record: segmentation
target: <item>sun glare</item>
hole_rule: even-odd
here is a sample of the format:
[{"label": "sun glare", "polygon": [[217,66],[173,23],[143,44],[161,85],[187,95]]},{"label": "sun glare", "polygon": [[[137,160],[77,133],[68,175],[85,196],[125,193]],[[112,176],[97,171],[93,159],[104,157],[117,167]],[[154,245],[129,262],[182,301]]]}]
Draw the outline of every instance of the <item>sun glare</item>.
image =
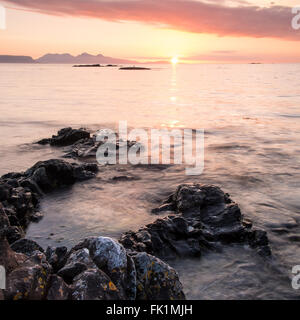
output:
[{"label": "sun glare", "polygon": [[173,57],[171,60],[172,65],[173,64],[177,64],[179,61],[177,57]]}]

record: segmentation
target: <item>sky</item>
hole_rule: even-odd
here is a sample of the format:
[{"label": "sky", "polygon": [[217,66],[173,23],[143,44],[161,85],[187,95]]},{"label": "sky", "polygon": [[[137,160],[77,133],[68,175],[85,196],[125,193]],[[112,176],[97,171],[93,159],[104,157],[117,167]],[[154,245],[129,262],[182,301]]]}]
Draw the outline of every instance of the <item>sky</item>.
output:
[{"label": "sky", "polygon": [[299,5],[298,0],[281,0],[272,2],[265,0],[103,0],[0,0],[0,4],[6,8],[6,30],[0,30],[0,54],[27,55],[37,58],[47,53],[69,53],[76,55],[85,52],[120,58],[132,59],[142,61],[168,61],[173,57],[178,57],[180,62],[222,62],[229,63],[264,62],[274,63],[289,62],[300,62],[300,30],[294,30],[291,25],[291,21],[295,15],[291,12],[292,7]]}]

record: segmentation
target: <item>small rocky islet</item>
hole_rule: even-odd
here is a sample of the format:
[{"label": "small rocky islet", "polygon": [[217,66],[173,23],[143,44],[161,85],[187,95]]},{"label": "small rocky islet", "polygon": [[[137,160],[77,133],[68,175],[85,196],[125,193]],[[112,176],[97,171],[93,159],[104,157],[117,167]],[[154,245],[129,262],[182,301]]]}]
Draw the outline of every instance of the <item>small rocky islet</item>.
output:
[{"label": "small rocky islet", "polygon": [[[185,300],[185,295],[178,274],[166,261],[170,259],[186,257],[201,257],[202,253],[212,250],[217,251],[220,244],[228,244],[241,243],[249,246],[265,259],[272,256],[266,231],[253,228],[252,223],[243,216],[238,205],[217,186],[198,184],[181,184],[159,207],[152,210],[152,214],[157,215],[166,211],[169,215],[143,227],[137,231],[129,231],[120,236],[119,242],[106,237],[92,237],[85,239],[69,250],[65,247],[49,247],[45,250],[37,243],[26,238],[26,230],[29,224],[42,218],[39,208],[39,201],[46,194],[81,181],[94,178],[98,171],[98,164],[71,162],[59,159],[53,159],[46,161],[40,161],[24,172],[6,174],[0,178],[0,264],[5,267],[7,274],[7,290],[0,290],[0,299],[13,300]],[[76,159],[94,156],[99,145],[95,138],[85,129],[64,128],[51,138],[38,141],[41,145],[47,144],[58,147],[67,147],[66,157]],[[137,143],[127,141],[128,146]]]}]

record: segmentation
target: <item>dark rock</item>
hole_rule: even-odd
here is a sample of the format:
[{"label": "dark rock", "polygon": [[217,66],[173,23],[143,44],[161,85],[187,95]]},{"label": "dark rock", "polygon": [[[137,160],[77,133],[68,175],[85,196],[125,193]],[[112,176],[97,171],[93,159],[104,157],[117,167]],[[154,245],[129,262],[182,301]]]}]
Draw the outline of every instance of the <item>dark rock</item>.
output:
[{"label": "dark rock", "polygon": [[85,239],[82,243],[72,249],[73,253],[83,248],[87,249],[91,258],[97,267],[108,275],[118,289],[120,296],[125,297],[131,300],[135,298],[135,290],[136,286],[135,277],[135,270],[134,265],[131,260],[123,246],[109,238],[103,237],[97,237]]},{"label": "dark rock", "polygon": [[132,257],[136,267],[137,277],[137,300],[185,300],[185,296],[183,292],[183,288],[176,271],[168,265],[157,258],[152,256],[145,253],[139,253],[132,255]]},{"label": "dark rock", "polygon": [[6,300],[41,300],[45,298],[47,284],[51,271],[51,266],[47,263],[46,258],[43,253],[36,251],[30,257],[21,253],[14,252],[10,247],[6,239],[2,234],[0,237],[0,265],[4,266],[6,270],[6,290],[2,290]]},{"label": "dark rock", "polygon": [[134,176],[123,175],[121,176],[115,176],[109,181],[114,182],[120,182],[133,181],[138,180],[141,178]]},{"label": "dark rock", "polygon": [[201,251],[214,248],[216,242],[231,243],[246,243],[257,250],[259,253],[267,256],[271,254],[267,236],[265,232],[260,230],[251,231],[252,224],[248,221],[245,221],[237,204],[230,199],[229,195],[224,193],[221,189],[215,186],[195,184],[189,185],[184,184],[178,187],[175,193],[168,198],[164,205],[153,212],[158,212],[173,209],[175,215],[160,219],[136,232],[127,232],[122,236],[120,241],[127,249],[142,252],[144,251],[153,255],[165,258],[173,258],[177,256],[201,256]]},{"label": "dark rock", "polygon": [[0,237],[3,236],[3,237],[6,236],[7,231],[10,226],[11,226],[10,221],[5,209],[4,208],[0,202]]},{"label": "dark rock", "polygon": [[6,233],[6,237],[9,243],[11,244],[24,237],[25,235],[25,234],[21,227],[11,226],[7,228]]},{"label": "dark rock", "polygon": [[[98,168],[97,164],[92,163],[84,164],[71,163],[57,159],[42,161],[37,163],[25,172],[19,173],[10,173],[0,178],[0,194],[1,202],[0,219],[2,222],[0,226],[0,232],[2,224],[6,226],[5,234],[10,244],[24,237],[26,229],[31,221],[36,222],[40,220],[43,216],[38,210],[39,201],[43,194],[74,183],[95,177]],[[5,219],[5,224],[3,219]]]},{"label": "dark rock", "polygon": [[157,208],[151,210],[153,211],[150,211],[154,214],[157,214],[168,211],[174,211],[175,209],[173,205],[174,204],[167,203],[165,204],[164,204]]},{"label": "dark rock", "polygon": [[68,249],[65,247],[59,247],[55,248],[51,247],[48,247],[46,251],[46,256],[47,260],[51,265],[55,273],[63,267],[66,263],[68,256]]},{"label": "dark rock", "polygon": [[46,261],[46,259],[43,253],[35,251],[34,255],[29,258],[25,259],[23,263],[8,274],[7,279],[7,287],[4,291],[5,299],[8,300],[43,300],[46,296],[47,288],[47,284],[51,273],[51,269],[50,265]]},{"label": "dark rock", "polygon": [[10,196],[10,194],[11,186],[10,186],[6,183],[3,181],[4,182],[0,182],[0,201],[4,201],[8,199]]},{"label": "dark rock", "polygon": [[69,127],[70,128],[66,128],[59,130],[56,136],[52,136],[52,138],[47,139],[43,139],[39,141],[38,140],[38,144],[45,145],[45,144],[49,144],[53,146],[69,146],[82,139],[89,139],[91,134],[84,129],[73,129]]},{"label": "dark rock", "polygon": [[80,165],[75,163],[71,164],[65,161],[56,159],[52,159],[47,161],[39,162],[31,168],[24,173],[31,178],[44,192],[48,192],[63,186],[70,185],[78,181],[86,179],[93,178],[98,169],[96,164],[84,164]]},{"label": "dark rock", "polygon": [[121,297],[119,291],[115,285],[107,275],[103,271],[96,269],[89,269],[75,278],[74,283],[71,288],[72,288],[72,292],[71,296],[72,300],[120,300],[124,297]]},{"label": "dark rock", "polygon": [[62,278],[56,275],[51,275],[49,282],[49,287],[46,299],[49,300],[69,300],[70,298],[71,289],[69,287],[63,280]]},{"label": "dark rock", "polygon": [[83,248],[76,251],[71,251],[69,255],[68,256],[66,263],[64,267],[58,271],[58,275],[62,277],[66,282],[70,284],[77,275],[90,268],[97,268],[97,267],[90,256],[90,252],[87,248]]},{"label": "dark rock", "polygon": [[22,253],[28,256],[31,256],[35,251],[39,251],[43,253],[45,253],[44,252],[43,248],[39,246],[36,242],[28,239],[21,239],[15,242],[11,245],[11,249],[18,253]]},{"label": "dark rock", "polygon": [[85,264],[78,262],[73,263],[75,264],[69,264],[65,266],[61,269],[60,268],[59,272],[56,274],[61,277],[69,284],[71,284],[76,276],[80,274],[84,271],[87,270],[87,266]]},{"label": "dark rock", "polygon": [[41,212],[34,212],[30,217],[30,221],[37,223],[38,221],[39,223],[40,219],[41,221],[44,216]]}]

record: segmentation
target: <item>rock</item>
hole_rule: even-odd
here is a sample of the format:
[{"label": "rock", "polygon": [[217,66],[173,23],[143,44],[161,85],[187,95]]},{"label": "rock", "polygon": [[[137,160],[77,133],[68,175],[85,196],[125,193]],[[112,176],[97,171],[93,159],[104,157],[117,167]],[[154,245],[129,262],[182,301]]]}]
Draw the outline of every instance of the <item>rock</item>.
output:
[{"label": "rock", "polygon": [[115,176],[109,180],[113,183],[118,182],[122,182],[133,181],[140,180],[140,178],[136,176],[120,175],[122,176]]},{"label": "rock", "polygon": [[167,201],[158,209],[153,212],[161,212],[165,210],[169,211],[173,208],[174,214],[163,219],[159,219],[136,232],[127,232],[121,237],[120,241],[127,249],[142,252],[146,252],[162,258],[170,258],[190,256],[191,257],[200,256],[203,250],[213,249],[215,247],[214,243],[219,242],[228,244],[233,243],[246,243],[257,250],[260,254],[267,256],[271,254],[267,236],[265,232],[257,230],[252,231],[252,224],[246,220],[245,221],[237,204],[230,199],[229,195],[224,193],[221,189],[215,186],[195,184],[189,185],[185,184],[178,187],[175,193],[169,197]]},{"label": "rock", "polygon": [[37,142],[39,144],[44,145],[49,144],[53,146],[69,146],[82,139],[89,139],[91,134],[84,129],[73,129],[70,127],[59,130],[56,136],[55,135],[48,139],[43,139]]},{"label": "rock", "polygon": [[61,269],[66,263],[68,256],[68,249],[65,247],[59,247],[55,248],[51,247],[48,247],[46,251],[46,256],[47,260],[50,264],[52,267],[54,272],[57,273],[57,271]]},{"label": "rock", "polygon": [[86,239],[76,247],[72,249],[72,251],[77,250],[84,248],[88,249],[90,256],[97,267],[108,275],[117,287],[119,292],[120,296],[125,297],[129,299],[135,299],[135,289],[136,285],[135,278],[135,267],[123,246],[113,240],[109,238],[103,237],[95,237]]},{"label": "rock", "polygon": [[38,251],[44,253],[44,252],[43,248],[39,246],[36,242],[33,241],[28,239],[21,239],[15,242],[11,245],[11,249],[18,253],[22,253],[28,256],[30,256],[36,251]]},{"label": "rock", "polygon": [[40,212],[34,212],[30,217],[30,221],[37,223],[38,222],[44,217],[44,214]]},{"label": "rock", "polygon": [[71,286],[72,292],[71,296],[72,300],[120,300],[124,297],[121,297],[119,291],[115,285],[107,275],[103,271],[96,269],[89,269],[75,278],[74,280],[74,284]]},{"label": "rock", "polygon": [[10,173],[5,175],[0,178],[0,197],[2,200],[0,214],[0,232],[3,225],[6,229],[5,233],[10,245],[25,236],[25,231],[31,221],[37,222],[43,217],[42,213],[37,211],[40,199],[43,194],[74,183],[95,177],[98,167],[96,163],[88,163],[84,164],[72,163],[57,159],[42,161],[39,162],[25,172],[19,173]]},{"label": "rock", "polygon": [[4,201],[8,199],[10,196],[11,186],[3,181],[4,182],[0,182],[0,201]]},{"label": "rock", "polygon": [[7,231],[7,230],[10,226],[10,222],[8,217],[6,211],[1,203],[0,204],[0,238],[2,234],[3,235],[6,235]]},{"label": "rock", "polygon": [[[101,141],[97,141],[97,136],[98,134],[104,137],[111,133],[104,130],[100,130],[91,137],[81,139],[76,142],[68,149],[64,150],[65,154],[64,157],[67,158],[96,158],[98,148],[105,142]],[[112,149],[117,152],[123,147],[131,148],[131,147],[135,146],[138,148],[143,148],[140,144],[135,141],[124,141],[117,138],[115,144],[111,145]]]},{"label": "rock", "polygon": [[19,254],[15,252],[11,249],[7,240],[5,236],[5,233],[0,233],[0,265],[4,266],[6,270],[7,274],[8,274],[12,271],[18,267],[28,259],[28,257],[23,254]]},{"label": "rock", "polygon": [[[39,162],[25,172],[25,175],[31,178],[39,187],[44,192],[48,192],[63,186],[74,184],[78,180],[82,180],[85,178],[91,178],[95,176],[96,166],[89,165],[85,165],[71,164],[65,161],[56,159],[51,160]],[[78,178],[80,175],[80,179]]]},{"label": "rock", "polygon": [[8,274],[7,279],[7,287],[4,291],[5,299],[8,300],[42,300],[46,297],[47,289],[47,285],[51,272],[51,266],[47,262],[45,257],[43,253],[35,251],[34,255],[24,261],[20,266],[16,268]]},{"label": "rock", "polygon": [[6,270],[6,282],[7,286],[3,293],[6,300],[41,300],[45,298],[48,279],[52,270],[50,265],[47,263],[45,255],[39,251],[35,251],[30,257],[24,254],[13,252],[3,234],[0,238],[0,265],[4,266]]},{"label": "rock", "polygon": [[69,300],[71,291],[70,287],[64,282],[62,278],[56,275],[51,275],[49,282],[49,287],[46,299],[49,300]]},{"label": "rock", "polygon": [[73,251],[69,256],[64,267],[59,270],[57,274],[63,278],[66,282],[70,284],[72,283],[74,278],[81,273],[90,268],[92,268],[96,269],[97,267],[90,256],[90,252],[86,247],[82,249],[75,251]]},{"label": "rock", "polygon": [[21,227],[11,226],[7,228],[6,233],[6,237],[9,243],[11,244],[17,241],[23,237],[25,236],[25,234]]},{"label": "rock", "polygon": [[137,277],[137,300],[185,300],[185,296],[183,292],[183,288],[176,271],[168,265],[157,258],[152,256],[145,253],[139,253],[132,255],[132,257],[136,267]]},{"label": "rock", "polygon": [[76,262],[75,263],[66,265],[61,269],[58,271],[57,275],[63,278],[66,283],[71,284],[76,276],[80,274],[84,271],[87,270],[87,266],[84,263]]}]

